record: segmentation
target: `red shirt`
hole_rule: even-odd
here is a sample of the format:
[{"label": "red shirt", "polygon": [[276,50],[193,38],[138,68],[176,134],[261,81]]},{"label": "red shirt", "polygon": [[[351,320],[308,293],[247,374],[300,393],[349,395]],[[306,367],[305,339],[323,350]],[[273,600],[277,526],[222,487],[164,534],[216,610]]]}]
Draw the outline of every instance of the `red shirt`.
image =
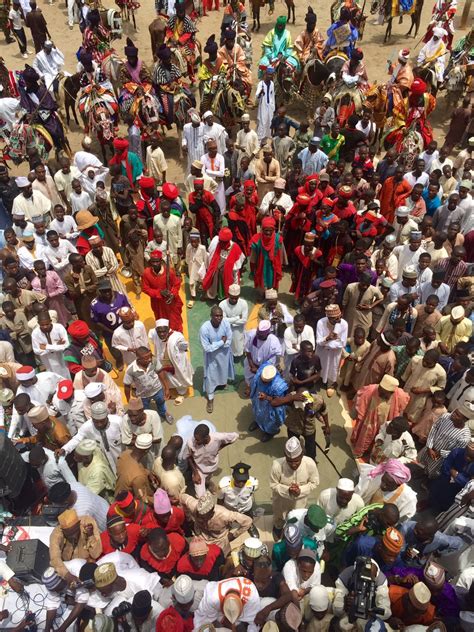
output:
[{"label": "red shirt", "polygon": [[166,533],[170,533],[175,532],[184,535],[182,527],[185,517],[184,511],[180,507],[172,506],[172,511],[168,523],[164,525],[156,518],[157,525],[163,529],[164,529]]},{"label": "red shirt", "polygon": [[157,571],[162,578],[171,578],[175,572],[176,566],[187,545],[185,539],[180,535],[176,533],[167,534],[170,547],[168,555],[165,559],[157,559],[151,552],[147,542],[142,547],[140,553],[140,565],[151,572]]},{"label": "red shirt", "polygon": [[117,502],[112,503],[107,513],[108,516],[118,515],[122,517],[126,524],[137,524],[142,528],[153,529],[158,527],[154,514],[151,508],[144,504],[142,501],[136,500],[135,502],[137,508],[135,512],[135,516],[132,518],[125,516],[117,505]]},{"label": "red shirt", "polygon": [[350,200],[345,208],[340,208],[338,205],[338,198],[336,198],[335,203],[333,207],[333,211],[340,220],[345,220],[350,221],[356,213],[356,208]]},{"label": "red shirt", "polygon": [[124,548],[119,549],[114,546],[111,541],[109,532],[107,530],[101,533],[102,551],[102,555],[118,551],[125,553],[132,554],[138,545],[140,538],[140,526],[136,524],[131,523],[126,525],[127,537],[127,542]]},{"label": "red shirt", "polygon": [[182,556],[177,565],[177,572],[180,574],[185,574],[190,576],[194,580],[199,580],[205,578],[211,581],[217,581],[220,579],[219,574],[220,568],[224,563],[224,557],[221,548],[215,544],[208,544],[209,549],[204,562],[200,568],[197,568],[192,564],[189,553]]}]

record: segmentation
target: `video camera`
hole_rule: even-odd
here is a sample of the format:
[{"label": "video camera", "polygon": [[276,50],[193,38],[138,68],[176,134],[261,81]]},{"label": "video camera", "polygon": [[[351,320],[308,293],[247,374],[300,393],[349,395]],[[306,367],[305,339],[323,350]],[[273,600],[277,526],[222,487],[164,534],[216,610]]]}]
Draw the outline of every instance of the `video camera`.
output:
[{"label": "video camera", "polygon": [[368,557],[359,556],[356,560],[355,567],[351,583],[351,588],[354,595],[353,603],[349,611],[349,622],[353,623],[357,618],[366,620],[372,615],[384,615],[384,610],[375,606],[376,590],[376,583],[372,576],[372,560]]}]

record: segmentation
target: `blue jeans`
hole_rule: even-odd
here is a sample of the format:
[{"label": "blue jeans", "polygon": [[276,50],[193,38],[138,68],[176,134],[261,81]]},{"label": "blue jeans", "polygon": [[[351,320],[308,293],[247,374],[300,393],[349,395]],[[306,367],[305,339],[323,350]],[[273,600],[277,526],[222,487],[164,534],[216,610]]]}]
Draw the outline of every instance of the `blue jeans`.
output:
[{"label": "blue jeans", "polygon": [[149,397],[142,397],[143,406],[145,410],[150,409],[150,405],[151,401],[154,401],[157,411],[161,418],[165,420],[167,412],[165,401],[163,394],[163,389],[158,390],[153,396]]}]

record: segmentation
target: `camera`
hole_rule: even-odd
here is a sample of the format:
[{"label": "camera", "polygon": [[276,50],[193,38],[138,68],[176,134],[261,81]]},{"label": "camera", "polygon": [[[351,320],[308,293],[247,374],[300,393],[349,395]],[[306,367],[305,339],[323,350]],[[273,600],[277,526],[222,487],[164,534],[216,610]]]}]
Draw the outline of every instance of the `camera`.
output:
[{"label": "camera", "polygon": [[383,615],[385,610],[375,607],[376,587],[376,583],[372,576],[372,562],[371,558],[361,556],[356,558],[355,569],[352,577],[351,588],[354,595],[354,600],[349,612],[349,622],[353,623],[357,618],[367,620],[370,615]]},{"label": "camera", "polygon": [[381,526],[376,516],[373,512],[368,512],[367,515],[367,519],[365,524],[367,531],[371,531],[375,533],[379,533],[381,528]]},{"label": "camera", "polygon": [[36,619],[35,613],[28,611],[25,616],[25,625],[26,623],[24,630],[27,632],[37,632],[38,628],[37,624]]},{"label": "camera", "polygon": [[124,617],[129,613],[130,613],[132,608],[130,603],[126,602],[121,602],[119,605],[112,610],[112,617],[115,619],[119,619]]}]

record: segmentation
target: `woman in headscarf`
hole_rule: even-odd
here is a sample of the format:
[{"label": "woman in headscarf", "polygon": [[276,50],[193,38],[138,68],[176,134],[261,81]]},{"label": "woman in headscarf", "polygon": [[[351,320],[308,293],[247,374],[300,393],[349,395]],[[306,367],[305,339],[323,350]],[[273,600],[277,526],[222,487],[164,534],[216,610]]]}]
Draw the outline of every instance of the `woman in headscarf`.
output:
[{"label": "woman in headscarf", "polygon": [[408,467],[396,459],[389,459],[376,467],[362,462],[359,466],[360,476],[355,492],[360,495],[366,504],[375,503],[395,504],[399,511],[400,522],[410,519],[416,513],[417,495],[407,483],[411,480],[411,473]]},{"label": "woman in headscarf", "polygon": [[20,102],[21,107],[28,113],[28,117],[29,123],[41,126],[46,131],[43,135],[51,146],[58,151],[65,148],[66,142],[62,125],[56,113],[58,108],[57,104],[45,86],[39,83],[40,78],[35,69],[27,65],[22,73],[22,81],[19,82]]},{"label": "woman in headscarf", "polygon": [[250,265],[254,276],[254,286],[263,290],[272,288],[277,289],[282,278],[282,264],[284,249],[283,240],[279,232],[276,231],[276,221],[271,217],[266,217],[262,219],[261,232],[253,236],[251,243]]}]

